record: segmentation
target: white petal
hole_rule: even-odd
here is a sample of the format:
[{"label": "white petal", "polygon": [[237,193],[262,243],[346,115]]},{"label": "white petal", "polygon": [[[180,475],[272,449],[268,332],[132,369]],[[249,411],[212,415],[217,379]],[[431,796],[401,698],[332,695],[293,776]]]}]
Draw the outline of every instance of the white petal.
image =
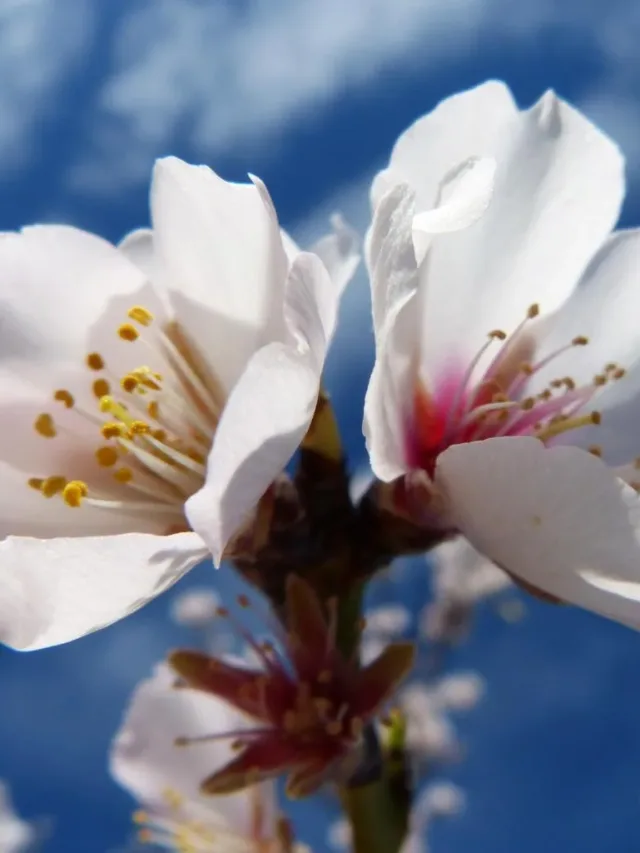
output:
[{"label": "white petal", "polygon": [[636,628],[640,627],[640,498],[593,455],[572,447],[545,448],[537,439],[524,437],[494,439],[451,447],[439,457],[435,480],[444,492],[457,527],[476,548],[514,575],[550,594]]},{"label": "white petal", "polygon": [[253,352],[260,346],[281,336],[283,290],[288,267],[276,215],[264,185],[255,179],[253,184],[227,183],[206,166],[191,166],[175,158],[158,160],[154,172],[151,199],[154,240],[158,263],[178,319],[227,389],[231,387]]},{"label": "white petal", "polygon": [[130,232],[122,239],[118,245],[119,251],[123,254],[139,269],[144,273],[149,280],[154,280],[157,276],[157,266],[154,250],[153,233],[151,229],[145,228],[140,228]]},{"label": "white petal", "polygon": [[360,261],[359,240],[357,233],[350,227],[340,214],[336,213],[331,216],[332,233],[321,238],[310,247],[309,251],[321,259],[327,270],[336,291],[339,297],[354,275]]},{"label": "white petal", "polygon": [[[110,768],[115,779],[128,790],[142,806],[178,819],[182,822],[199,821],[212,828],[220,822],[248,837],[251,833],[257,794],[264,810],[264,834],[271,835],[276,815],[275,790],[273,783],[262,783],[255,788],[221,798],[202,797],[199,792],[200,783],[233,757],[231,746],[233,739],[212,741],[179,747],[174,742],[177,737],[194,738],[244,729],[252,725],[248,719],[217,698],[194,690],[174,690],[175,677],[166,665],[158,665],[152,678],[141,683],[134,695],[120,730],[112,746]],[[172,815],[166,791],[179,795],[183,802]]]},{"label": "white petal", "polygon": [[589,345],[572,348],[532,377],[531,388],[533,394],[547,386],[550,380],[567,375],[578,384],[590,384],[596,374],[602,373],[606,364],[615,362],[629,371],[623,380],[611,383],[610,388],[598,395],[597,408],[604,408],[626,401],[640,389],[640,343],[636,318],[640,309],[640,289],[638,285],[638,271],[640,267],[640,229],[618,232],[611,236],[590,263],[577,289],[557,313],[545,323],[546,333],[536,352],[536,359],[541,359],[569,343],[577,336],[587,336]]},{"label": "white petal", "polygon": [[62,644],[107,626],[133,612],[172,585],[189,569],[207,556],[202,542],[195,534],[184,533],[168,536],[137,534],[97,537],[62,538],[47,540],[11,537],[0,543],[0,641],[19,650],[30,650]]},{"label": "white petal", "polygon": [[202,489],[186,502],[186,513],[191,525],[205,540],[218,564],[228,541],[238,530],[276,476],[283,470],[298,447],[307,430],[314,412],[318,393],[319,377],[308,357],[285,345],[273,343],[256,353],[231,394],[223,413],[208,460],[206,482]]},{"label": "white petal", "polygon": [[309,353],[318,374],[322,371],[328,347],[335,329],[340,292],[332,284],[327,269],[318,257],[310,253],[303,252],[296,257],[290,268],[285,289],[284,314],[289,340],[303,354]]},{"label": "white petal", "polygon": [[117,325],[126,318],[125,309],[136,301],[135,297],[145,284],[145,276],[112,245],[98,237],[71,227],[42,225],[28,228],[19,234],[7,234],[0,241],[0,353],[3,358],[24,359],[42,362],[72,360],[82,363],[96,323],[113,308],[120,306],[120,317],[108,330],[115,341]]},{"label": "white petal", "polygon": [[477,221],[486,211],[492,198],[497,164],[493,158],[481,158],[473,157],[455,166],[442,180],[435,206],[416,215],[413,220],[414,241],[417,263],[421,264],[432,241],[431,235],[466,229]]},{"label": "white petal", "polygon": [[404,445],[406,425],[413,407],[416,356],[418,349],[418,314],[415,304],[419,281],[413,241],[412,223],[414,211],[414,196],[405,184],[390,189],[377,206],[367,241],[366,252],[371,281],[373,319],[376,338],[376,360],[365,398],[363,428],[373,472],[382,480],[393,480],[407,471]]},{"label": "white petal", "polygon": [[575,110],[549,92],[529,111],[517,112],[506,88],[493,82],[444,102],[431,114],[419,120],[399,139],[391,159],[391,172],[417,190],[417,210],[432,208],[439,181],[455,164],[470,156],[494,157],[498,164],[494,194],[488,209],[474,226],[456,234],[442,236],[434,242],[429,259],[429,285],[424,316],[425,357],[430,368],[435,368],[448,351],[468,361],[495,327],[511,332],[523,318],[530,304],[538,302],[543,313],[556,309],[572,291],[594,251],[601,244],[616,221],[623,192],[623,162],[617,147]]}]

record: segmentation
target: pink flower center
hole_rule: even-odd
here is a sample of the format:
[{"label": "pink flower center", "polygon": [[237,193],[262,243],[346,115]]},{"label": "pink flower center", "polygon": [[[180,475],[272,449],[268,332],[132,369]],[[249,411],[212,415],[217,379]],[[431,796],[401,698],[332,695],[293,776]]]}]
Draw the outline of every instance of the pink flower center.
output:
[{"label": "pink flower center", "polygon": [[[490,331],[486,341],[466,367],[450,370],[436,382],[431,392],[420,379],[416,385],[412,417],[407,433],[407,451],[409,464],[414,468],[423,470],[433,477],[438,456],[452,445],[502,436],[534,436],[547,443],[569,430],[600,423],[600,412],[587,409],[588,405],[603,386],[624,376],[626,370],[611,362],[587,384],[579,385],[569,376],[560,376],[550,381],[542,391],[530,392],[533,377],[574,347],[588,345],[588,338],[580,336],[536,362],[535,357],[536,339],[525,326],[539,314],[539,306],[531,305],[525,318],[510,336],[500,330]],[[499,349],[485,370],[478,376],[478,366],[488,350],[497,345]],[[592,446],[590,452],[600,455],[600,447]]]}]

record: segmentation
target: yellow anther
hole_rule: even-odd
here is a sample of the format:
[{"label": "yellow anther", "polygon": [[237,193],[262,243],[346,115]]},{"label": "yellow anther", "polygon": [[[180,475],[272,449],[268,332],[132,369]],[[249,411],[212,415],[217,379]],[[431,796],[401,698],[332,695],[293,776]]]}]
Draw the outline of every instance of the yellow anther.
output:
[{"label": "yellow anther", "polygon": [[599,457],[601,457],[603,453],[602,447],[598,445],[592,445],[588,447],[588,452],[593,455]]},{"label": "yellow anther", "polygon": [[534,303],[528,308],[527,315],[528,319],[532,319],[539,315],[540,311],[539,303]]},{"label": "yellow anther", "polygon": [[142,844],[150,844],[154,842],[153,833],[149,829],[145,828],[137,831],[137,840]]},{"label": "yellow anther", "polygon": [[529,376],[533,374],[534,370],[532,363],[523,362],[519,368],[519,372],[523,373],[524,375]]},{"label": "yellow anther", "polygon": [[120,384],[121,388],[127,393],[131,393],[137,389],[140,383],[139,380],[134,374],[128,374],[120,379]]},{"label": "yellow anther", "polygon": [[103,358],[100,354],[96,352],[91,352],[86,357],[86,363],[88,367],[92,370],[97,371],[104,369],[105,365],[105,362]]},{"label": "yellow anther", "polygon": [[99,404],[99,408],[101,412],[106,413],[111,413],[117,405],[113,397],[106,395],[100,399]]},{"label": "yellow anther", "polygon": [[550,382],[550,386],[555,389],[560,389],[563,385],[563,380],[561,379],[555,379]]},{"label": "yellow anther", "polygon": [[150,401],[147,405],[147,412],[150,418],[154,420],[158,420],[159,410],[159,406],[157,401]]},{"label": "yellow anther", "polygon": [[491,401],[495,403],[500,402],[508,402],[510,397],[503,392],[499,392],[492,395]]},{"label": "yellow anther", "polygon": [[536,402],[535,398],[531,397],[527,397],[521,401],[520,408],[525,411],[531,410],[535,406]]},{"label": "yellow anther", "polygon": [[47,477],[43,482],[41,488],[42,493],[46,498],[50,498],[64,491],[67,481],[65,477],[58,475]]},{"label": "yellow anther", "polygon": [[127,313],[129,318],[144,326],[149,326],[154,319],[154,315],[149,310],[142,306],[136,305],[129,309]]},{"label": "yellow anther", "polygon": [[127,341],[132,342],[136,341],[139,337],[139,333],[135,326],[129,323],[124,323],[118,328],[117,332],[119,337],[123,340]]},{"label": "yellow anther", "polygon": [[110,467],[116,464],[119,458],[117,450],[113,446],[99,447],[95,452],[95,455],[99,465],[103,467]]},{"label": "yellow anther", "polygon": [[123,437],[127,435],[127,431],[122,424],[115,422],[109,422],[102,425],[101,432],[105,439],[109,439]]},{"label": "yellow anther", "polygon": [[151,432],[152,436],[159,442],[165,442],[167,438],[167,434],[165,430],[161,429],[156,429]]},{"label": "yellow anther", "polygon": [[37,433],[43,437],[50,438],[56,437],[57,433],[55,425],[52,416],[47,413],[41,413],[36,419],[34,423],[34,427]]},{"label": "yellow anther", "polygon": [[623,368],[617,368],[611,372],[612,377],[614,380],[618,380],[622,378],[626,375],[626,370]]},{"label": "yellow anther", "polygon": [[132,822],[136,824],[141,825],[148,823],[150,819],[148,812],[141,810],[136,810],[132,815]]},{"label": "yellow anther", "polygon": [[333,720],[335,721],[328,722],[325,727],[326,732],[329,736],[334,737],[340,735],[343,729],[343,725],[341,721],[337,720]]},{"label": "yellow anther", "polygon": [[547,401],[553,396],[551,390],[547,389],[545,389],[538,395],[539,399],[544,400],[542,401]]},{"label": "yellow anther", "polygon": [[61,402],[69,409],[73,407],[75,402],[73,395],[69,391],[65,389],[59,389],[54,392],[54,400]]},{"label": "yellow anther", "polygon": [[98,400],[110,394],[110,386],[109,382],[105,379],[101,378],[94,381],[92,385],[93,394]]},{"label": "yellow anther", "polygon": [[600,425],[602,420],[601,412],[596,411],[592,411],[589,416],[591,424],[596,425]]},{"label": "yellow anther", "polygon": [[38,478],[32,477],[27,480],[27,484],[33,489],[40,492],[44,483],[44,478]]},{"label": "yellow anther", "polygon": [[604,374],[599,374],[594,377],[593,382],[594,386],[600,387],[606,385],[608,381],[608,377]]},{"label": "yellow anther", "polygon": [[[109,413],[128,427],[134,422],[129,414],[125,405],[117,402],[112,396],[106,395],[100,398],[99,405],[100,411],[104,413]],[[122,435],[126,435],[127,433],[123,431]]]},{"label": "yellow anther", "polygon": [[144,421],[140,420],[132,420],[129,424],[130,432],[134,435],[141,435],[150,434],[151,430],[149,424]]},{"label": "yellow anther", "polygon": [[188,457],[194,461],[200,464],[204,465],[207,459],[201,453],[197,451],[192,448],[188,448],[185,452]]},{"label": "yellow anther", "polygon": [[131,469],[127,467],[122,467],[114,472],[113,476],[116,481],[120,483],[125,484],[131,481],[133,477],[133,473]]},{"label": "yellow anther", "polygon": [[585,336],[578,336],[573,338],[572,342],[571,342],[573,346],[584,346],[589,343],[589,339]]},{"label": "yellow anther", "polygon": [[612,362],[605,364],[605,372],[610,372],[614,371],[618,369],[618,364],[613,362]]},{"label": "yellow anther", "polygon": [[85,498],[88,492],[88,486],[82,481],[74,480],[66,484],[62,491],[62,495],[63,499],[68,506],[75,508],[80,507],[83,499]]},{"label": "yellow anther", "polygon": [[507,334],[502,330],[496,329],[489,332],[488,336],[490,339],[503,340],[507,339]]},{"label": "yellow anther", "polygon": [[563,378],[562,382],[567,389],[570,390],[575,390],[576,386],[575,382],[572,378],[567,376]]}]

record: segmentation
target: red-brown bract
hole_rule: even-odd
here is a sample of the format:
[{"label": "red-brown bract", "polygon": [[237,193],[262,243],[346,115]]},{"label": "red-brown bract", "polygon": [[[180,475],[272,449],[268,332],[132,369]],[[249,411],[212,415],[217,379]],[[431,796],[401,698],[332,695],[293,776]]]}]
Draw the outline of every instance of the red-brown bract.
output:
[{"label": "red-brown bract", "polygon": [[203,792],[213,794],[230,793],[266,778],[288,772],[287,793],[293,797],[304,797],[314,792],[326,781],[345,778],[355,769],[361,757],[363,729],[379,710],[411,668],[414,655],[413,644],[405,642],[391,644],[370,664],[362,667],[355,657],[346,660],[336,647],[335,617],[328,619],[313,588],[298,576],[290,576],[287,583],[286,606],[286,627],[279,638],[282,650],[254,645],[265,667],[261,670],[238,667],[204,653],[180,650],[171,654],[169,661],[185,686],[211,693],[225,700],[260,724],[245,731],[225,734],[234,738],[239,755],[201,784]]}]

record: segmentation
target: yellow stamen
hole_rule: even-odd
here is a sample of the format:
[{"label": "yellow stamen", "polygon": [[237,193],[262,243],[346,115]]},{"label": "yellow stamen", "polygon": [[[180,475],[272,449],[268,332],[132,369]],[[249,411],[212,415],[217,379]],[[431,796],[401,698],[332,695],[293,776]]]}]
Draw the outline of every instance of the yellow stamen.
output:
[{"label": "yellow stamen", "polygon": [[528,308],[527,314],[528,319],[532,319],[539,315],[540,311],[539,304],[535,303]]},{"label": "yellow stamen", "polygon": [[34,427],[37,433],[43,437],[48,438],[56,437],[57,433],[55,425],[52,416],[47,413],[41,413],[36,419],[34,423]]},{"label": "yellow stamen", "polygon": [[44,483],[44,478],[38,478],[32,477],[27,480],[28,485],[33,489],[40,492]]},{"label": "yellow stamen", "polygon": [[127,435],[127,431],[122,424],[114,422],[107,422],[101,426],[101,433],[105,439],[109,439],[123,437]]},{"label": "yellow stamen", "polygon": [[593,455],[598,457],[602,457],[603,451],[601,446],[597,445],[592,445],[588,447],[588,452]]},{"label": "yellow stamen", "polygon": [[147,811],[141,810],[136,810],[132,815],[132,819],[133,823],[138,824],[144,824],[149,823],[150,817]]},{"label": "yellow stamen", "polygon": [[132,420],[129,424],[129,429],[133,435],[141,435],[150,434],[151,430],[149,424],[144,421],[140,420]]},{"label": "yellow stamen", "polygon": [[132,324],[128,323],[124,323],[118,328],[117,332],[120,338],[125,341],[132,342],[136,341],[139,337],[139,333],[137,329]]},{"label": "yellow stamen", "polygon": [[151,419],[156,420],[158,419],[159,410],[159,406],[157,401],[150,401],[147,406],[147,411]]},{"label": "yellow stamen", "polygon": [[154,319],[154,315],[149,310],[142,306],[136,305],[131,308],[127,313],[129,318],[144,326],[149,326]]},{"label": "yellow stamen", "polygon": [[44,480],[41,487],[41,491],[44,497],[50,498],[63,491],[67,483],[67,481],[65,477],[58,475],[48,477]]},{"label": "yellow stamen", "polygon": [[86,357],[86,363],[88,367],[92,370],[97,371],[104,369],[105,365],[105,362],[103,358],[100,354],[96,352],[91,352]]},{"label": "yellow stamen", "polygon": [[115,480],[123,484],[130,482],[133,478],[133,473],[131,469],[127,467],[122,467],[114,472],[113,476]]},{"label": "yellow stamen", "polygon": [[76,508],[81,506],[82,499],[85,498],[88,492],[88,487],[83,481],[75,480],[66,484],[62,491],[62,496],[66,504],[71,507]]},{"label": "yellow stamen", "polygon": [[94,452],[99,465],[103,467],[110,467],[116,464],[119,457],[116,449],[112,446],[100,447]]},{"label": "yellow stamen", "polygon": [[589,343],[589,339],[585,336],[578,336],[574,338],[571,342],[573,346],[584,346]]},{"label": "yellow stamen", "polygon": [[564,418],[548,424],[542,427],[540,431],[536,433],[536,437],[542,441],[546,441],[549,439],[568,431],[579,428],[583,426],[596,425],[600,424],[601,420],[601,416],[599,412],[594,412],[586,415],[573,418]]},{"label": "yellow stamen", "polygon": [[489,332],[488,337],[492,339],[503,340],[507,339],[507,334],[502,330],[496,329]]},{"label": "yellow stamen", "polygon": [[59,389],[54,392],[54,400],[64,403],[65,407],[69,409],[73,407],[75,402],[73,395],[69,391],[65,389]]},{"label": "yellow stamen", "polygon": [[99,400],[104,397],[110,393],[110,385],[106,379],[102,378],[94,381],[92,387],[94,396]]},{"label": "yellow stamen", "polygon": [[132,374],[128,374],[120,379],[120,384],[123,390],[128,393],[132,393],[140,385],[138,378]]}]

